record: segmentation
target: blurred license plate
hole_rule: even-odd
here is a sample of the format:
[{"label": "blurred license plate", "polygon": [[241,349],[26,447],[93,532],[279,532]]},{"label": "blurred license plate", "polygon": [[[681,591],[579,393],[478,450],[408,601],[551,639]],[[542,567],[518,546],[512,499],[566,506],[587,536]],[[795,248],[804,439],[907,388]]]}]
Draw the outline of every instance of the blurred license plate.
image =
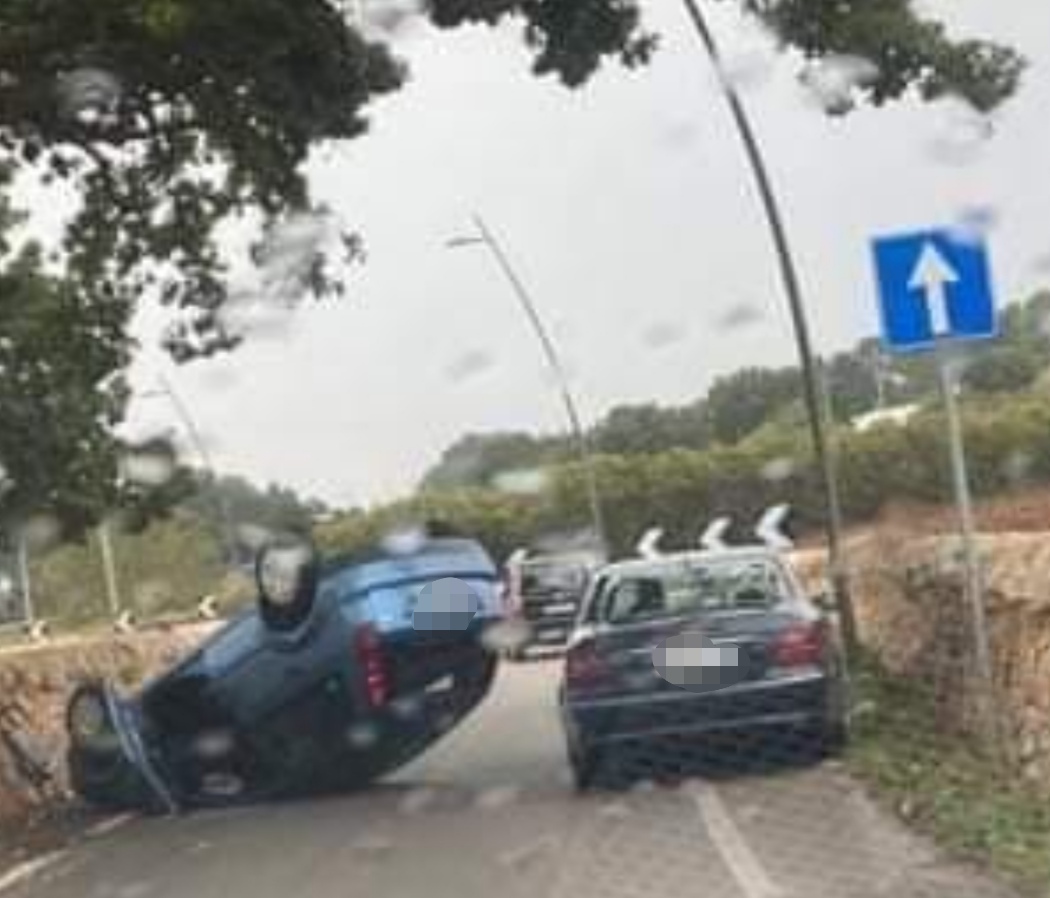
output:
[{"label": "blurred license plate", "polygon": [[543,630],[538,633],[538,639],[542,641],[563,642],[567,640],[568,632],[565,628],[557,628],[553,629],[547,629]]},{"label": "blurred license plate", "polygon": [[555,616],[575,613],[576,607],[575,603],[570,602],[551,604],[544,606],[543,611],[543,615]]}]

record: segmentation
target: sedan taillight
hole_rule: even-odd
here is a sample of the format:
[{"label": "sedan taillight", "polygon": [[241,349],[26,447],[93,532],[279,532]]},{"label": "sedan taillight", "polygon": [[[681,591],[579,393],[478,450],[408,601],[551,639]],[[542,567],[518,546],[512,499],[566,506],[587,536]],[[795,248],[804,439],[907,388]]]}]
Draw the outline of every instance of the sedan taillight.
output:
[{"label": "sedan taillight", "polygon": [[364,681],[366,697],[370,707],[377,708],[384,706],[390,697],[390,681],[381,641],[375,629],[369,625],[362,625],[357,630],[355,636],[355,653]]},{"label": "sedan taillight", "polygon": [[826,644],[826,625],[822,620],[812,622],[801,622],[790,625],[775,638],[770,649],[771,662],[774,666],[784,668],[809,667],[821,664],[825,656]]}]

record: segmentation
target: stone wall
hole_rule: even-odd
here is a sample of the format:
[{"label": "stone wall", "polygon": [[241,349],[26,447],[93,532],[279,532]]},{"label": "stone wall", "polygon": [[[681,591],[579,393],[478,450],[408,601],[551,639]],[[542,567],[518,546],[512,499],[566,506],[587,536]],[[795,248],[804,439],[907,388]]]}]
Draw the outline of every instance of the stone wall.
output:
[{"label": "stone wall", "polygon": [[44,802],[62,798],[65,793],[65,753],[64,712],[67,699],[78,683],[91,678],[105,678],[127,689],[167,667],[197,644],[216,625],[203,624],[118,636],[71,637],[40,645],[13,647],[0,651],[0,707],[14,706],[16,712],[11,715],[19,745],[54,769],[57,779],[48,796],[36,791],[17,768],[17,762],[5,745],[0,744],[0,823],[19,819]]},{"label": "stone wall", "polygon": [[[935,693],[939,727],[947,731],[975,735],[998,727],[999,741],[1015,771],[1050,796],[1050,533],[988,534],[979,539],[994,679],[991,711],[986,706],[977,672],[973,615],[964,597],[957,538],[919,535],[897,527],[867,533],[847,541],[846,556],[851,575],[861,638],[891,672],[926,683]],[[801,576],[812,588],[825,573],[823,552],[798,552],[794,560]]]}]

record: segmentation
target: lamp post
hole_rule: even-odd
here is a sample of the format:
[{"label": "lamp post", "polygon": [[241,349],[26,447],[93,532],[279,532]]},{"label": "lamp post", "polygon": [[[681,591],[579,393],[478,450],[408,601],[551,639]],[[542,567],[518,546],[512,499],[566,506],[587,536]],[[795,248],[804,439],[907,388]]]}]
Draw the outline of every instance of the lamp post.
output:
[{"label": "lamp post", "polygon": [[815,460],[821,475],[825,496],[830,577],[843,629],[843,636],[852,657],[858,645],[856,618],[851,596],[849,580],[842,552],[842,516],[838,487],[828,434],[825,391],[815,357],[799,281],[787,234],[761,149],[738,91],[723,75],[722,57],[714,36],[703,14],[700,0],[683,0],[688,15],[716,72],[750,166],[768,224],[777,258],[782,285],[787,299],[803,380],[803,390]]},{"label": "lamp post", "polygon": [[594,533],[603,556],[608,554],[608,547],[595,467],[589,441],[568,381],[568,377],[552,338],[546,328],[535,303],[523,280],[513,266],[504,247],[481,217],[476,214],[471,217],[476,229],[476,234],[452,238],[445,244],[450,248],[455,248],[482,245],[486,247],[506,279],[538,340],[558,388],[582,466]]},{"label": "lamp post", "polygon": [[227,563],[233,564],[237,559],[235,548],[236,543],[233,517],[227,500],[218,489],[217,473],[205,441],[187,406],[165,377],[159,376],[157,389],[138,393],[139,399],[164,398],[169,402],[190,438],[205,470],[210,477],[215,491],[216,516],[224,553]]}]

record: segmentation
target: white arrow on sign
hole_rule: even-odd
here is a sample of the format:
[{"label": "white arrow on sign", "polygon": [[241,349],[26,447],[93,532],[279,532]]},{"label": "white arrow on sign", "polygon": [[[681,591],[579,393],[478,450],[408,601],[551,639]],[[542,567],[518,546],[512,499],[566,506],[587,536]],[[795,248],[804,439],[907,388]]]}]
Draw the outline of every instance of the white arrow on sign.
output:
[{"label": "white arrow on sign", "polygon": [[702,548],[714,551],[726,548],[726,544],[724,540],[724,535],[731,525],[733,519],[723,516],[712,521],[707,527],[702,534],[699,541]]},{"label": "white arrow on sign", "polygon": [[794,543],[783,531],[783,525],[791,510],[790,505],[782,504],[771,507],[765,511],[755,529],[755,533],[763,543],[775,550],[786,550],[794,547]]},{"label": "white arrow on sign", "polygon": [[945,336],[951,333],[950,309],[947,289],[950,284],[959,283],[959,274],[932,241],[927,241],[923,247],[908,284],[910,290],[920,290],[924,292],[932,336]]},{"label": "white arrow on sign", "polygon": [[658,544],[664,533],[663,528],[651,528],[645,532],[639,541],[636,547],[638,554],[644,558],[653,558],[657,557],[661,554],[659,549]]}]

